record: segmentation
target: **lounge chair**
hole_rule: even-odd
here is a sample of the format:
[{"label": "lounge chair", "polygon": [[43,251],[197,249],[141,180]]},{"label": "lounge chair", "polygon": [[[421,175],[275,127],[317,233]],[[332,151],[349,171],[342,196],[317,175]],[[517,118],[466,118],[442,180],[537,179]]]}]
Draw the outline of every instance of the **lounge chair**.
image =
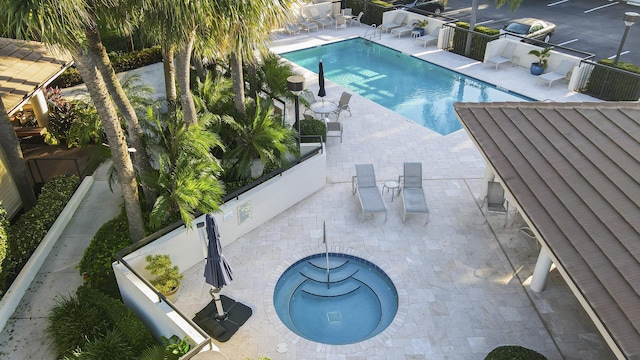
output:
[{"label": "lounge chair", "polygon": [[558,80],[566,78],[568,74],[574,67],[574,63],[570,60],[564,59],[560,64],[554,71],[543,74],[538,77],[538,81],[539,80],[547,81],[549,89],[553,83]]},{"label": "lounge chair", "polygon": [[310,8],[309,11],[311,15],[312,19],[311,20],[317,24],[322,26],[323,30],[326,26],[332,26],[334,23],[333,19],[329,17],[322,17],[319,13],[317,9],[318,8]]},{"label": "lounge chair", "polygon": [[375,176],[374,169],[372,164],[355,164],[356,176],[352,176],[352,191],[354,195],[357,193],[362,209],[362,221],[364,221],[365,214],[370,213],[385,213],[385,223],[387,218],[387,209],[381,194],[377,186]]},{"label": "lounge chair", "polygon": [[338,121],[340,115],[343,110],[345,110],[349,112],[350,116],[352,115],[350,110],[349,103],[350,99],[352,95],[346,92],[343,92],[338,103],[338,108],[335,113],[336,113],[336,121]]},{"label": "lounge chair", "polygon": [[503,213],[505,216],[505,220],[504,227],[506,227],[508,220],[508,212],[509,204],[506,200],[504,194],[504,189],[500,183],[492,181],[488,182],[487,194],[484,200],[483,204],[485,223],[487,222],[487,217],[489,212],[498,213]]},{"label": "lounge chair", "polygon": [[380,31],[384,31],[386,33],[393,29],[400,27],[401,27],[403,22],[406,17],[406,14],[402,13],[397,13],[395,17],[392,21],[386,23],[382,23],[378,28]]},{"label": "lounge chair", "polygon": [[416,37],[416,42],[424,44],[423,45],[423,47],[426,47],[426,45],[432,42],[437,42],[438,40],[439,35],[440,27],[436,27],[430,34],[426,34],[417,38]]},{"label": "lounge chair", "polygon": [[404,222],[407,213],[419,213],[426,214],[425,226],[428,222],[429,218],[429,210],[426,201],[422,185],[422,165],[418,162],[404,162],[404,173],[399,178],[399,183],[401,184],[400,191],[402,195],[403,205],[403,211],[402,222]]},{"label": "lounge chair", "polygon": [[488,58],[486,62],[491,64],[495,64],[495,69],[498,70],[499,65],[509,62],[512,60],[514,49],[515,51],[515,44],[510,42],[505,45],[505,46],[500,55],[495,56]]},{"label": "lounge chair", "polygon": [[303,29],[309,32],[312,30],[318,31],[318,26],[316,23],[302,19],[299,22],[299,26]]},{"label": "lounge chair", "polygon": [[300,33],[300,26],[291,23],[287,23],[285,28],[289,35],[295,35]]},{"label": "lounge chair", "polygon": [[335,26],[336,30],[341,29],[346,29],[347,27],[347,22],[349,18],[341,15],[335,18]]},{"label": "lounge chair", "polygon": [[410,21],[407,25],[392,29],[391,32],[393,34],[397,34],[399,39],[402,35],[409,34],[414,30],[414,25],[419,21],[414,19],[415,20]]}]

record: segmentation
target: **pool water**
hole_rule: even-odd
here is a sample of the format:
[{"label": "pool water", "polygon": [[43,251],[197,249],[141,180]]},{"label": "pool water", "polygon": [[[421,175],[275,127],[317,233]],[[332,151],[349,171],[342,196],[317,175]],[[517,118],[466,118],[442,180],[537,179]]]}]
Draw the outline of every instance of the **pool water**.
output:
[{"label": "pool water", "polygon": [[395,287],[387,275],[375,265],[363,259],[349,255],[329,252],[329,280],[327,280],[327,262],[326,254],[318,254],[299,260],[285,271],[278,281],[274,290],[274,305],[279,318],[291,331],[306,339],[326,344],[341,345],[359,342],[370,338],[385,330],[395,317],[398,307],[398,295]]},{"label": "pool water", "polygon": [[[361,38],[357,38],[282,54],[283,57],[317,74],[319,59],[323,61],[325,78],[346,88],[442,135],[447,135],[462,128],[454,112],[453,103],[460,102],[530,101],[532,100],[514,93],[501,90],[492,85],[397,51]],[[339,94],[332,96],[338,98]]]}]

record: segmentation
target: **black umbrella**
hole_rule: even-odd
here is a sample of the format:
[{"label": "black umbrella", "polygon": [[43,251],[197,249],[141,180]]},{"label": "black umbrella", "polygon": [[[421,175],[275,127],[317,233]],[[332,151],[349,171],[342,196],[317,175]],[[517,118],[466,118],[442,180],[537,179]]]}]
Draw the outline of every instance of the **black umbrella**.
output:
[{"label": "black umbrella", "polygon": [[318,76],[319,76],[318,80],[319,86],[319,90],[317,95],[322,98],[322,101],[324,101],[324,97],[326,96],[325,85],[324,73],[322,60],[320,58],[319,65],[319,71]]},{"label": "black umbrella", "polygon": [[345,9],[347,7],[346,4],[346,0],[341,0],[341,9]]},{"label": "black umbrella", "polygon": [[219,290],[224,286],[229,284],[233,279],[232,277],[233,271],[231,267],[228,263],[222,252],[217,225],[214,218],[211,214],[206,214],[206,229],[208,242],[207,247],[207,254],[204,274],[206,282],[213,286],[211,293],[214,297],[219,318],[225,316],[219,294]]}]

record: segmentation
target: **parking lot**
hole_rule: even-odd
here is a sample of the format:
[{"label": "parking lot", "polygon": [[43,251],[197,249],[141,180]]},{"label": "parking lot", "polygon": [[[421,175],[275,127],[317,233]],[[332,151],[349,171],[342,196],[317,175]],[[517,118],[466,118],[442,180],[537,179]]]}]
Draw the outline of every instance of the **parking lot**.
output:
[{"label": "parking lot", "polygon": [[[512,19],[531,17],[542,19],[556,24],[556,32],[551,38],[550,43],[594,54],[594,59],[614,58],[617,52],[625,30],[625,25],[623,20],[625,12],[640,12],[640,7],[628,5],[624,2],[603,0],[559,0],[535,1],[527,0],[523,1],[520,7],[514,11],[510,11],[508,3],[497,10],[494,2],[479,0],[479,11],[477,17],[477,24],[491,28],[500,29]],[[640,22],[630,27],[621,56],[620,61],[640,65]],[[468,22],[471,11],[471,0],[449,0],[444,14],[457,19]]]}]

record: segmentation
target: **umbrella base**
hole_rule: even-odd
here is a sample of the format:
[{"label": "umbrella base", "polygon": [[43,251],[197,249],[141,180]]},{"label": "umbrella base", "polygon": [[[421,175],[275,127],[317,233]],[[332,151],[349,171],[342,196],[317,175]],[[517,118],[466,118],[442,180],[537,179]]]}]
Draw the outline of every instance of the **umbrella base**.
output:
[{"label": "umbrella base", "polygon": [[195,323],[214,339],[221,342],[227,342],[237,331],[252,315],[252,310],[251,308],[224,295],[221,295],[222,305],[226,312],[224,319],[219,319],[214,299],[200,311],[196,315],[193,319]]}]

